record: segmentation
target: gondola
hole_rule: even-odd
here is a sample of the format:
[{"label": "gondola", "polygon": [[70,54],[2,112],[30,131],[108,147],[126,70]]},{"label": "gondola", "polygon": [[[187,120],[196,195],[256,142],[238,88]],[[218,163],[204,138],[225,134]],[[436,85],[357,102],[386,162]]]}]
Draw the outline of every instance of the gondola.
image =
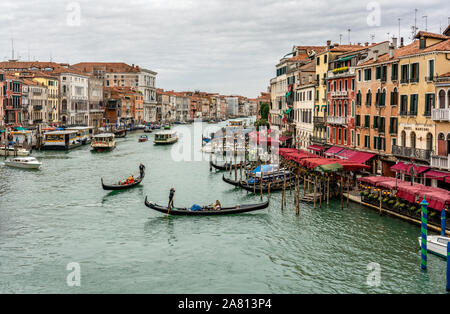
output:
[{"label": "gondola", "polygon": [[101,178],[101,180],[102,186],[104,190],[122,190],[131,188],[136,186],[140,184],[144,178],[145,174],[145,172],[143,172],[142,175],[135,179],[133,183],[129,184],[121,185],[117,184],[111,185],[107,185],[103,183],[103,178]]},{"label": "gondola", "polygon": [[[269,199],[266,202],[255,204],[238,205],[234,207],[225,207],[220,210],[207,209],[196,211],[192,211],[187,208],[171,208],[169,212],[170,215],[200,216],[213,215],[237,214],[263,209],[269,207]],[[168,210],[167,206],[161,206],[153,202],[149,202],[146,197],[145,201],[145,205],[150,208],[162,213],[167,214]]]},{"label": "gondola", "polygon": [[[261,185],[258,183],[254,184],[250,183],[245,182],[247,181],[236,181],[229,178],[226,178],[223,174],[223,178],[222,176],[223,181],[234,186],[237,186],[249,191],[253,192],[255,189],[257,193],[261,191]],[[279,181],[278,183],[272,182],[270,189],[271,192],[284,190],[283,189],[283,181]],[[287,178],[286,182],[286,186],[285,188],[287,189],[294,185],[294,181]],[[267,193],[269,189],[269,184],[266,182],[264,182],[262,188],[263,193]]]},{"label": "gondola", "polygon": [[[230,163],[226,163],[223,165],[217,165],[212,162],[211,165],[216,169],[221,171],[225,171],[230,169]],[[244,169],[246,168],[247,164],[239,163],[235,165],[231,164],[232,168],[234,169],[235,167],[240,168],[241,166],[242,165]]]}]

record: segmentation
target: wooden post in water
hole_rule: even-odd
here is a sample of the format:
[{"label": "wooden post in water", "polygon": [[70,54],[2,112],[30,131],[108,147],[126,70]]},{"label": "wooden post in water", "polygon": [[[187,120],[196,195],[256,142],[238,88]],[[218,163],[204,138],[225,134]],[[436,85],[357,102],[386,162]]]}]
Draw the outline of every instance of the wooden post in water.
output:
[{"label": "wooden post in water", "polygon": [[[285,194],[286,184],[286,173],[284,170],[284,177],[283,190],[283,194]],[[286,199],[284,196],[284,205],[286,205]]]},{"label": "wooden post in water", "polygon": [[341,178],[340,182],[341,180],[340,189],[341,205],[341,209],[343,209],[343,177],[341,173]]},{"label": "wooden post in water", "polygon": [[317,183],[316,185],[317,181],[317,179],[315,176],[314,185],[314,210],[316,207],[316,197]]},{"label": "wooden post in water", "polygon": [[329,202],[330,190],[330,176],[328,176],[327,185],[327,206],[329,206]]},{"label": "wooden post in water", "polygon": [[382,200],[381,189],[379,189],[379,213],[381,217],[382,214]]},{"label": "wooden post in water", "polygon": [[447,244],[447,265],[446,276],[447,280],[446,289],[447,292],[450,292],[450,240]]},{"label": "wooden post in water", "polygon": [[296,198],[296,215],[299,215],[299,209],[300,205],[299,192],[300,187],[299,184],[299,179],[300,178],[296,177],[296,190],[295,194]]},{"label": "wooden post in water", "polygon": [[210,153],[210,158],[209,167],[209,171],[212,172],[212,153]]},{"label": "wooden post in water", "polygon": [[442,210],[441,215],[441,235],[444,236],[445,236],[446,223],[446,219],[445,206]]},{"label": "wooden post in water", "polygon": [[261,164],[261,172],[260,187],[260,198],[261,202],[263,198],[262,194],[263,196],[263,168]]}]

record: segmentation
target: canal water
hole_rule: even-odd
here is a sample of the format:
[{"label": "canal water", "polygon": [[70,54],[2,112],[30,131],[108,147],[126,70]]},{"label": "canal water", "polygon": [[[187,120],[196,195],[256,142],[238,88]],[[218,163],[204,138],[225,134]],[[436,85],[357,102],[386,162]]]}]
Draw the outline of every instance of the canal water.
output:
[{"label": "canal water", "polygon": [[[201,161],[180,162],[174,160],[172,151],[191,139],[186,135],[174,146],[153,146],[151,133],[149,142],[137,143],[141,132],[137,132],[117,141],[117,149],[108,153],[94,153],[86,146],[67,152],[36,152],[32,154],[44,163],[40,171],[30,171],[0,166],[0,293],[370,293],[445,293],[445,260],[429,255],[427,272],[420,271],[419,227],[378,213],[353,203],[341,210],[339,201],[313,210],[312,205],[302,204],[297,217],[289,191],[287,207],[281,211],[281,193],[272,193],[269,208],[252,213],[218,217],[168,217],[144,206],[145,198],[167,205],[170,186],[176,187],[174,206],[190,206],[194,204],[209,204],[219,199],[223,206],[259,202],[259,197],[234,188],[222,181],[222,173],[209,172],[208,157]],[[112,183],[137,171],[140,161],[146,165],[147,172],[142,186],[127,191],[109,192],[101,189],[100,178]],[[72,262],[80,264],[81,286],[69,287],[66,278],[72,270],[65,269]],[[194,130],[192,126],[175,126],[179,130]],[[379,267],[379,286],[376,280],[377,263]],[[195,150],[202,138],[197,134]]]}]

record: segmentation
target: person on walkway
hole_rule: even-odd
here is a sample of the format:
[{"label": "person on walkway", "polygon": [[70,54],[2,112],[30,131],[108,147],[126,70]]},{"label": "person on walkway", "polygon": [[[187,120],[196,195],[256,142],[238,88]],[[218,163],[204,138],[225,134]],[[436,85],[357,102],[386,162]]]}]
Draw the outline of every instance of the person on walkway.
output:
[{"label": "person on walkway", "polygon": [[175,190],[173,186],[170,190],[169,197],[169,201],[168,208],[169,210],[172,206],[173,208],[173,200],[175,192]]}]

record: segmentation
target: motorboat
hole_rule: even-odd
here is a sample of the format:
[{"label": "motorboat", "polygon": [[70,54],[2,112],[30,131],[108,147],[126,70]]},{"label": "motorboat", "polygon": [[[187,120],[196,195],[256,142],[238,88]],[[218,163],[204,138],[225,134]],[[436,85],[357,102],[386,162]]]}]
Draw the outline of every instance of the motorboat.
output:
[{"label": "motorboat", "polygon": [[[447,259],[447,246],[450,240],[450,237],[447,237],[439,235],[431,235],[427,236],[427,250],[431,253],[439,256],[443,258]],[[422,243],[422,239],[423,238],[419,237],[419,244],[421,247]]]},{"label": "motorboat", "polygon": [[23,157],[31,155],[30,154],[30,151],[24,148],[18,148],[15,150],[13,146],[9,146],[5,148],[5,146],[3,145],[1,146],[0,147],[0,156],[25,156]]},{"label": "motorboat", "polygon": [[36,159],[37,158],[31,157],[17,157],[19,158],[15,158],[4,161],[5,165],[12,167],[27,169],[39,169],[39,167],[43,164]]}]

